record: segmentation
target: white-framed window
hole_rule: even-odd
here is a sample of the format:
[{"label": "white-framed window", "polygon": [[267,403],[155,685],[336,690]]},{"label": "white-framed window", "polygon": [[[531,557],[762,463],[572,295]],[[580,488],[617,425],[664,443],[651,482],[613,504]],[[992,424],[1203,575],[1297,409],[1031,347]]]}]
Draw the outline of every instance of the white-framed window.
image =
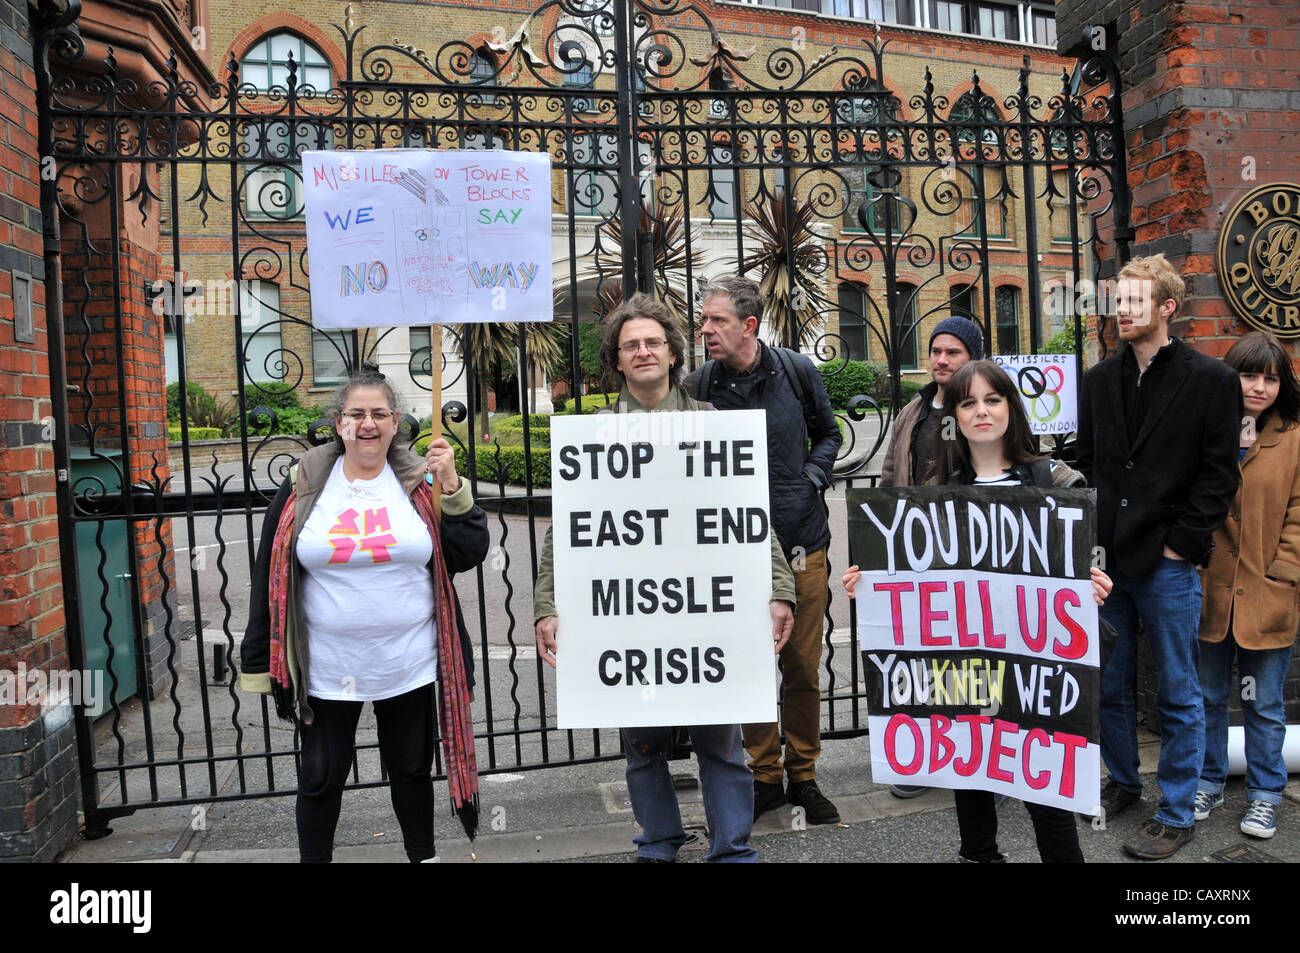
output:
[{"label": "white-framed window", "polygon": [[1030,13],[1031,23],[1030,23],[1032,42],[1036,44],[1055,48],[1057,44],[1057,34],[1055,17],[1053,12],[1034,8]]},{"label": "white-framed window", "polygon": [[[469,66],[470,72],[470,82],[475,85],[495,84],[499,82],[495,60],[489,50],[480,49],[471,53]],[[483,92],[475,94],[478,101],[485,105],[494,105],[498,100],[498,96],[493,93]]]},{"label": "white-framed window", "polygon": [[411,356],[410,364],[411,376],[415,378],[432,378],[432,339],[431,328],[427,326],[408,326],[409,347]]},{"label": "white-framed window", "polygon": [[[578,69],[565,75],[564,86],[571,88],[593,88],[594,77],[593,68],[589,61],[585,60]],[[596,112],[596,101],[590,97],[579,97],[572,100],[574,112]]]},{"label": "white-framed window", "polygon": [[281,350],[280,287],[269,281],[254,279],[239,282],[241,337],[240,353],[243,363],[243,372],[248,382],[259,382],[283,379],[284,373],[274,365],[284,357],[276,353]]},{"label": "white-framed window", "polygon": [[713,192],[710,196],[710,213],[713,220],[733,220],[737,218],[738,206],[736,192],[736,169],[730,166],[734,159],[734,149],[728,144],[718,144],[710,148],[710,167]]},{"label": "white-framed window", "polygon": [[312,328],[312,360],[313,384],[318,387],[337,386],[346,380],[348,363],[345,356],[350,354],[351,345],[350,332],[343,330],[325,331]]},{"label": "white-framed window", "polygon": [[577,0],[574,6],[582,12],[582,22],[592,33],[598,36],[612,36],[615,32],[616,27],[612,0]]},{"label": "white-framed window", "polygon": [[264,92],[278,86],[287,89],[289,74],[288,64],[291,55],[297,66],[297,84],[310,86],[319,93],[331,88],[331,71],[328,61],[320,51],[298,34],[290,32],[279,32],[264,37],[247,50],[240,63],[240,80]]}]

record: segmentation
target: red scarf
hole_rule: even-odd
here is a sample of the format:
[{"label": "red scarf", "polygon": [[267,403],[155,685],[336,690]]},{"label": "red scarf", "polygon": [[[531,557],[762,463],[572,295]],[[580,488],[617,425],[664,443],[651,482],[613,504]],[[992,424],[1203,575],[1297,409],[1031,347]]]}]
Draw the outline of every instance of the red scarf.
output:
[{"label": "red scarf", "polygon": [[[432,492],[427,482],[421,482],[413,494],[412,503],[428,528],[433,547],[431,571],[434,583],[439,682],[439,723],[452,807],[471,840],[476,836],[478,823],[478,783],[468,675],[461,647],[452,584],[446,568]],[[285,639],[288,612],[290,571],[293,555],[293,533],[296,493],[291,493],[277,526],[270,562],[270,674],[277,713],[283,718],[295,718],[296,698],[289,672]]]}]

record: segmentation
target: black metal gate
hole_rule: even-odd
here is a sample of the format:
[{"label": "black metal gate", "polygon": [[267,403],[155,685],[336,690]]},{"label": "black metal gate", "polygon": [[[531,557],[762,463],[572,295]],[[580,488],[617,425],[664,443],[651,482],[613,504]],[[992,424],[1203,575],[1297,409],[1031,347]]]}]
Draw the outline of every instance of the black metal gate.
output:
[{"label": "black metal gate", "polygon": [[[482,771],[515,771],[618,757],[616,737],[553,728],[551,683],[534,655],[529,596],[547,495],[531,489],[536,462],[528,396],[539,358],[567,367],[570,395],[582,391],[580,327],[632,289],[656,289],[694,326],[703,272],[746,271],[762,279],[772,337],[815,354],[830,378],[866,357],[881,364],[873,389],[848,405],[844,473],[869,480],[909,367],[921,367],[916,329],[937,311],[967,313],[983,323],[987,341],[1042,350],[1049,258],[1068,279],[1057,294],[1066,320],[1077,310],[1080,276],[1095,279],[1108,260],[1126,257],[1130,234],[1117,70],[1100,54],[1045,90],[1025,59],[1015,93],[996,103],[977,78],[954,101],[936,91],[928,68],[916,94],[899,94],[878,31],[856,55],[794,43],[758,59],[738,51],[695,6],[655,0],[548,0],[510,37],[448,42],[431,52],[398,43],[367,47],[350,8],[339,33],[346,70],[317,89],[318,66],[289,58],[281,81],[264,88],[245,80],[234,58],[209,90],[181,82],[174,63],[167,81],[145,89],[120,78],[115,59],[84,63],[73,0],[36,29],[42,155],[54,157],[43,187],[60,520],[71,668],[101,664],[107,681],[102,713],[79,710],[77,726],[88,832],[138,808],[294,793],[296,737],[265,705],[236,690],[234,670],[261,512],[294,458],[314,440],[313,433],[262,435],[288,413],[281,394],[331,362],[345,370],[382,355],[394,330],[313,336],[306,301],[306,245],[300,210],[300,152],[316,148],[498,148],[549,152],[556,174],[555,214],[557,328],[448,327],[462,360],[446,373],[438,427],[459,444],[476,496],[495,510],[493,555],[460,590],[476,635],[481,690],[475,708]],[[181,409],[178,440],[169,440],[160,369],[173,341],[181,404],[194,371],[229,363],[237,436],[228,462],[190,432],[196,418]],[[837,637],[828,612],[824,735],[865,733],[855,636]],[[508,488],[509,448],[482,444],[474,429],[488,378],[512,373],[520,379],[523,489]],[[360,748],[352,786],[384,783],[373,737]],[[1003,271],[1019,279],[1027,325],[995,284]],[[412,342],[408,370],[416,387],[436,354]],[[208,319],[232,342],[222,356],[201,349]],[[225,281],[228,301],[209,315],[213,283]],[[194,407],[195,414],[220,419],[220,408]]]}]

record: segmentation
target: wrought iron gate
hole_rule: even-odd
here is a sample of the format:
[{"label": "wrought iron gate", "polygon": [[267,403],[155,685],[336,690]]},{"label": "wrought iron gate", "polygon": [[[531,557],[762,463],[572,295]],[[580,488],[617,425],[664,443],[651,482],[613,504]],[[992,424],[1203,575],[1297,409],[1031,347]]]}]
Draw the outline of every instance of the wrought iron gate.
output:
[{"label": "wrought iron gate", "polygon": [[[476,496],[495,508],[493,556],[461,588],[476,636],[481,698],[474,705],[483,771],[513,771],[618,757],[617,740],[597,732],[559,732],[551,723],[551,683],[533,654],[529,597],[546,494],[507,489],[506,451],[475,438],[482,381],[504,362],[527,381],[536,358],[566,350],[570,394],[581,392],[580,326],[633,288],[658,290],[694,325],[702,273],[748,271],[763,279],[773,337],[816,354],[832,378],[860,357],[883,364],[874,389],[851,402],[845,448],[847,476],[867,473],[902,397],[903,370],[920,365],[916,329],[935,312],[970,313],[998,349],[1041,350],[1048,272],[1060,272],[1065,318],[1078,303],[1076,280],[1127,254],[1130,235],[1117,70],[1100,55],[1046,86],[1025,60],[1015,92],[996,102],[976,75],[960,95],[937,93],[929,68],[914,95],[889,76],[879,31],[855,53],[770,43],[764,56],[741,51],[693,4],[654,0],[547,0],[515,30],[478,44],[453,39],[431,52],[398,43],[374,45],[349,10],[338,32],[344,70],[319,89],[320,65],[293,59],[266,89],[246,80],[233,56],[208,90],[181,81],[174,58],[167,81],[145,88],[121,78],[115,57],[87,64],[76,31],[77,0],[36,24],[41,149],[56,169],[44,182],[51,368],[70,663],[83,670],[98,654],[108,679],[103,715],[77,714],[88,832],[135,808],[294,793],[296,737],[265,705],[236,691],[233,670],[262,510],[311,434],[263,436],[250,425],[277,424],[284,391],[331,362],[346,369],[382,354],[393,332],[312,335],[297,156],[312,148],[498,148],[549,152],[556,172],[554,236],[564,247],[556,271],[556,306],[569,332],[557,341],[549,328],[461,327],[444,389],[464,388],[464,400],[443,400],[438,428],[460,444]],[[228,363],[236,409],[253,409],[227,464],[193,438],[182,410],[179,440],[169,442],[160,369],[174,338],[181,401],[194,371]],[[828,612],[824,720],[827,737],[865,733],[856,643],[833,640]],[[361,746],[352,787],[384,783],[374,740]],[[1029,326],[1002,313],[1001,272],[1019,279]],[[525,486],[536,467],[527,387],[520,387]],[[418,387],[433,353],[412,343],[408,371]],[[224,328],[225,354],[201,350],[204,322]],[[229,297],[214,307],[207,296],[224,279]]]}]

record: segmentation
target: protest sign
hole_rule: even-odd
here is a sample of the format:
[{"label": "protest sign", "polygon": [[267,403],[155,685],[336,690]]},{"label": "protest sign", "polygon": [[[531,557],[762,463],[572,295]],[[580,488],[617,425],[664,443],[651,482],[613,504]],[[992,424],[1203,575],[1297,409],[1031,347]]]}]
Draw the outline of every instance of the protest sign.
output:
[{"label": "protest sign", "polygon": [[504,151],[401,150],[313,151],[303,153],[303,179],[313,326],[322,329],[441,323],[551,321],[552,303],[550,158],[547,154]]},{"label": "protest sign", "polygon": [[1038,355],[995,355],[990,358],[1002,367],[1013,379],[1021,396],[1032,432],[1036,434],[1063,434],[1078,431],[1078,399],[1076,361],[1075,355],[1042,354]]},{"label": "protest sign", "polygon": [[856,589],[857,617],[865,671],[873,781],[983,790],[1089,814],[1098,807],[1100,782],[1098,719],[1098,614],[1089,578],[1096,521],[1092,491],[1006,487],[944,486],[848,491],[851,549],[863,572]]},{"label": "protest sign", "polygon": [[771,553],[765,415],[760,410],[724,413],[627,413],[555,417],[551,431],[553,539],[557,620],[557,725],[562,728],[620,727],[768,722],[776,720],[775,661],[770,611]]}]

